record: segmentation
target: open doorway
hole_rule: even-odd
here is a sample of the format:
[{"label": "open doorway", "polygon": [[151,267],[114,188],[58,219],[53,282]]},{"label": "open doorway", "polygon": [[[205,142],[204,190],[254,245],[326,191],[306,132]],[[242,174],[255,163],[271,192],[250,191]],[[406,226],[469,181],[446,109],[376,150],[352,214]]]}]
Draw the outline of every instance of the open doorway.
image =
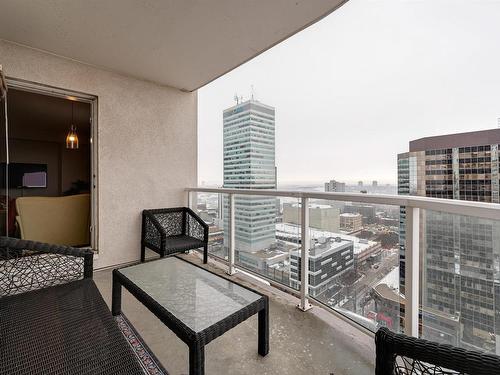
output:
[{"label": "open doorway", "polygon": [[2,150],[0,158],[1,213],[0,228],[2,235],[57,244],[82,247],[87,246],[96,247],[95,229],[95,174],[93,148],[93,100],[50,91],[26,89],[15,84],[9,87],[7,98],[8,125],[2,141]]}]

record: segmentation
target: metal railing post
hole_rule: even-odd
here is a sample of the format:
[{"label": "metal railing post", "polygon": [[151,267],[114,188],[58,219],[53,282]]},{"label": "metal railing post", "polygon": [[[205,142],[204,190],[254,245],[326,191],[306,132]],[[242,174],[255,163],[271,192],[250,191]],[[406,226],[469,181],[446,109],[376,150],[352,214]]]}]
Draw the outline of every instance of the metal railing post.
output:
[{"label": "metal railing post", "polygon": [[234,194],[228,194],[229,202],[228,228],[229,234],[228,239],[229,237],[228,256],[228,274],[233,276],[236,272],[235,265],[234,266],[235,260],[235,213]]},{"label": "metal railing post", "polygon": [[419,337],[419,247],[420,225],[420,209],[414,207],[406,206],[406,236],[405,259],[405,333],[407,336]]},{"label": "metal railing post", "polygon": [[300,257],[301,261],[300,293],[300,303],[297,307],[303,311],[307,311],[312,307],[308,300],[309,278],[309,248],[310,244],[309,225],[309,198],[303,197],[301,199],[301,253]]},{"label": "metal railing post", "polygon": [[188,191],[188,200],[187,205],[190,209],[194,210],[194,203],[193,198],[196,193],[192,191]]}]

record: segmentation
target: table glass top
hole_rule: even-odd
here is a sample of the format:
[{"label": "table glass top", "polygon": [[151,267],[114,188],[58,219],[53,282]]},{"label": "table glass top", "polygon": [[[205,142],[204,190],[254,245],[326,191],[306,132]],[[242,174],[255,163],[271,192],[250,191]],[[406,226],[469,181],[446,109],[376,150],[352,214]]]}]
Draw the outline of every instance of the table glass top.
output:
[{"label": "table glass top", "polygon": [[121,273],[192,330],[198,333],[261,298],[260,295],[180,259],[171,257],[123,268],[118,271]]}]

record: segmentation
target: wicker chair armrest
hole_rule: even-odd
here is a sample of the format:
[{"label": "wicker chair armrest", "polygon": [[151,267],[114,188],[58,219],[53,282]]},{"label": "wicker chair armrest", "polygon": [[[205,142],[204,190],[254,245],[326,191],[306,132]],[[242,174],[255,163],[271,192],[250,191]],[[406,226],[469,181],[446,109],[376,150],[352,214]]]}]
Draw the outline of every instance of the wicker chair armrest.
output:
[{"label": "wicker chair armrest", "polygon": [[208,243],[209,226],[190,208],[186,208],[186,214],[194,220],[200,226],[203,231],[203,241]]},{"label": "wicker chair armrest", "polygon": [[155,228],[157,230],[163,235],[165,233],[165,229],[163,228],[161,224],[155,216],[153,211],[162,211],[160,210],[143,210],[143,214],[148,217]]},{"label": "wicker chair armrest", "polygon": [[93,251],[87,248],[77,248],[69,246],[51,244],[28,240],[23,240],[15,238],[7,237],[0,237],[0,248],[7,248],[13,250],[28,250],[32,251],[56,254],[73,256],[84,257],[91,255],[93,256]]},{"label": "wicker chair armrest", "polygon": [[93,270],[93,252],[89,249],[81,249],[68,246],[57,245],[5,237],[0,237],[0,272],[0,276],[0,295],[10,295],[60,284],[83,278],[92,278]]},{"label": "wicker chair armrest", "polygon": [[[462,374],[467,374],[484,375],[498,373],[500,366],[500,357],[490,354],[465,349],[399,334],[394,333],[386,328],[380,328],[377,332],[375,337],[376,349],[376,375],[385,375],[415,373],[409,372],[408,365],[415,369],[425,367],[430,373],[434,373],[434,368],[439,374],[442,369],[452,370]],[[399,364],[397,362],[397,357],[404,358],[408,359]]]}]

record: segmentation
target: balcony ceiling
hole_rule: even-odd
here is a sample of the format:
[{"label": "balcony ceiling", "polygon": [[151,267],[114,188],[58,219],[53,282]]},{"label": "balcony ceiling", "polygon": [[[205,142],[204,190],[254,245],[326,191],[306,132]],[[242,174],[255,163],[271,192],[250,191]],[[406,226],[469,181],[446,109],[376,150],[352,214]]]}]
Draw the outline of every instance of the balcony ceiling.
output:
[{"label": "balcony ceiling", "polygon": [[192,0],[75,0],[71,1],[59,0],[32,1],[28,0],[0,0],[0,38],[46,51],[109,70],[189,91],[194,90],[229,71],[330,13],[347,0]]}]

